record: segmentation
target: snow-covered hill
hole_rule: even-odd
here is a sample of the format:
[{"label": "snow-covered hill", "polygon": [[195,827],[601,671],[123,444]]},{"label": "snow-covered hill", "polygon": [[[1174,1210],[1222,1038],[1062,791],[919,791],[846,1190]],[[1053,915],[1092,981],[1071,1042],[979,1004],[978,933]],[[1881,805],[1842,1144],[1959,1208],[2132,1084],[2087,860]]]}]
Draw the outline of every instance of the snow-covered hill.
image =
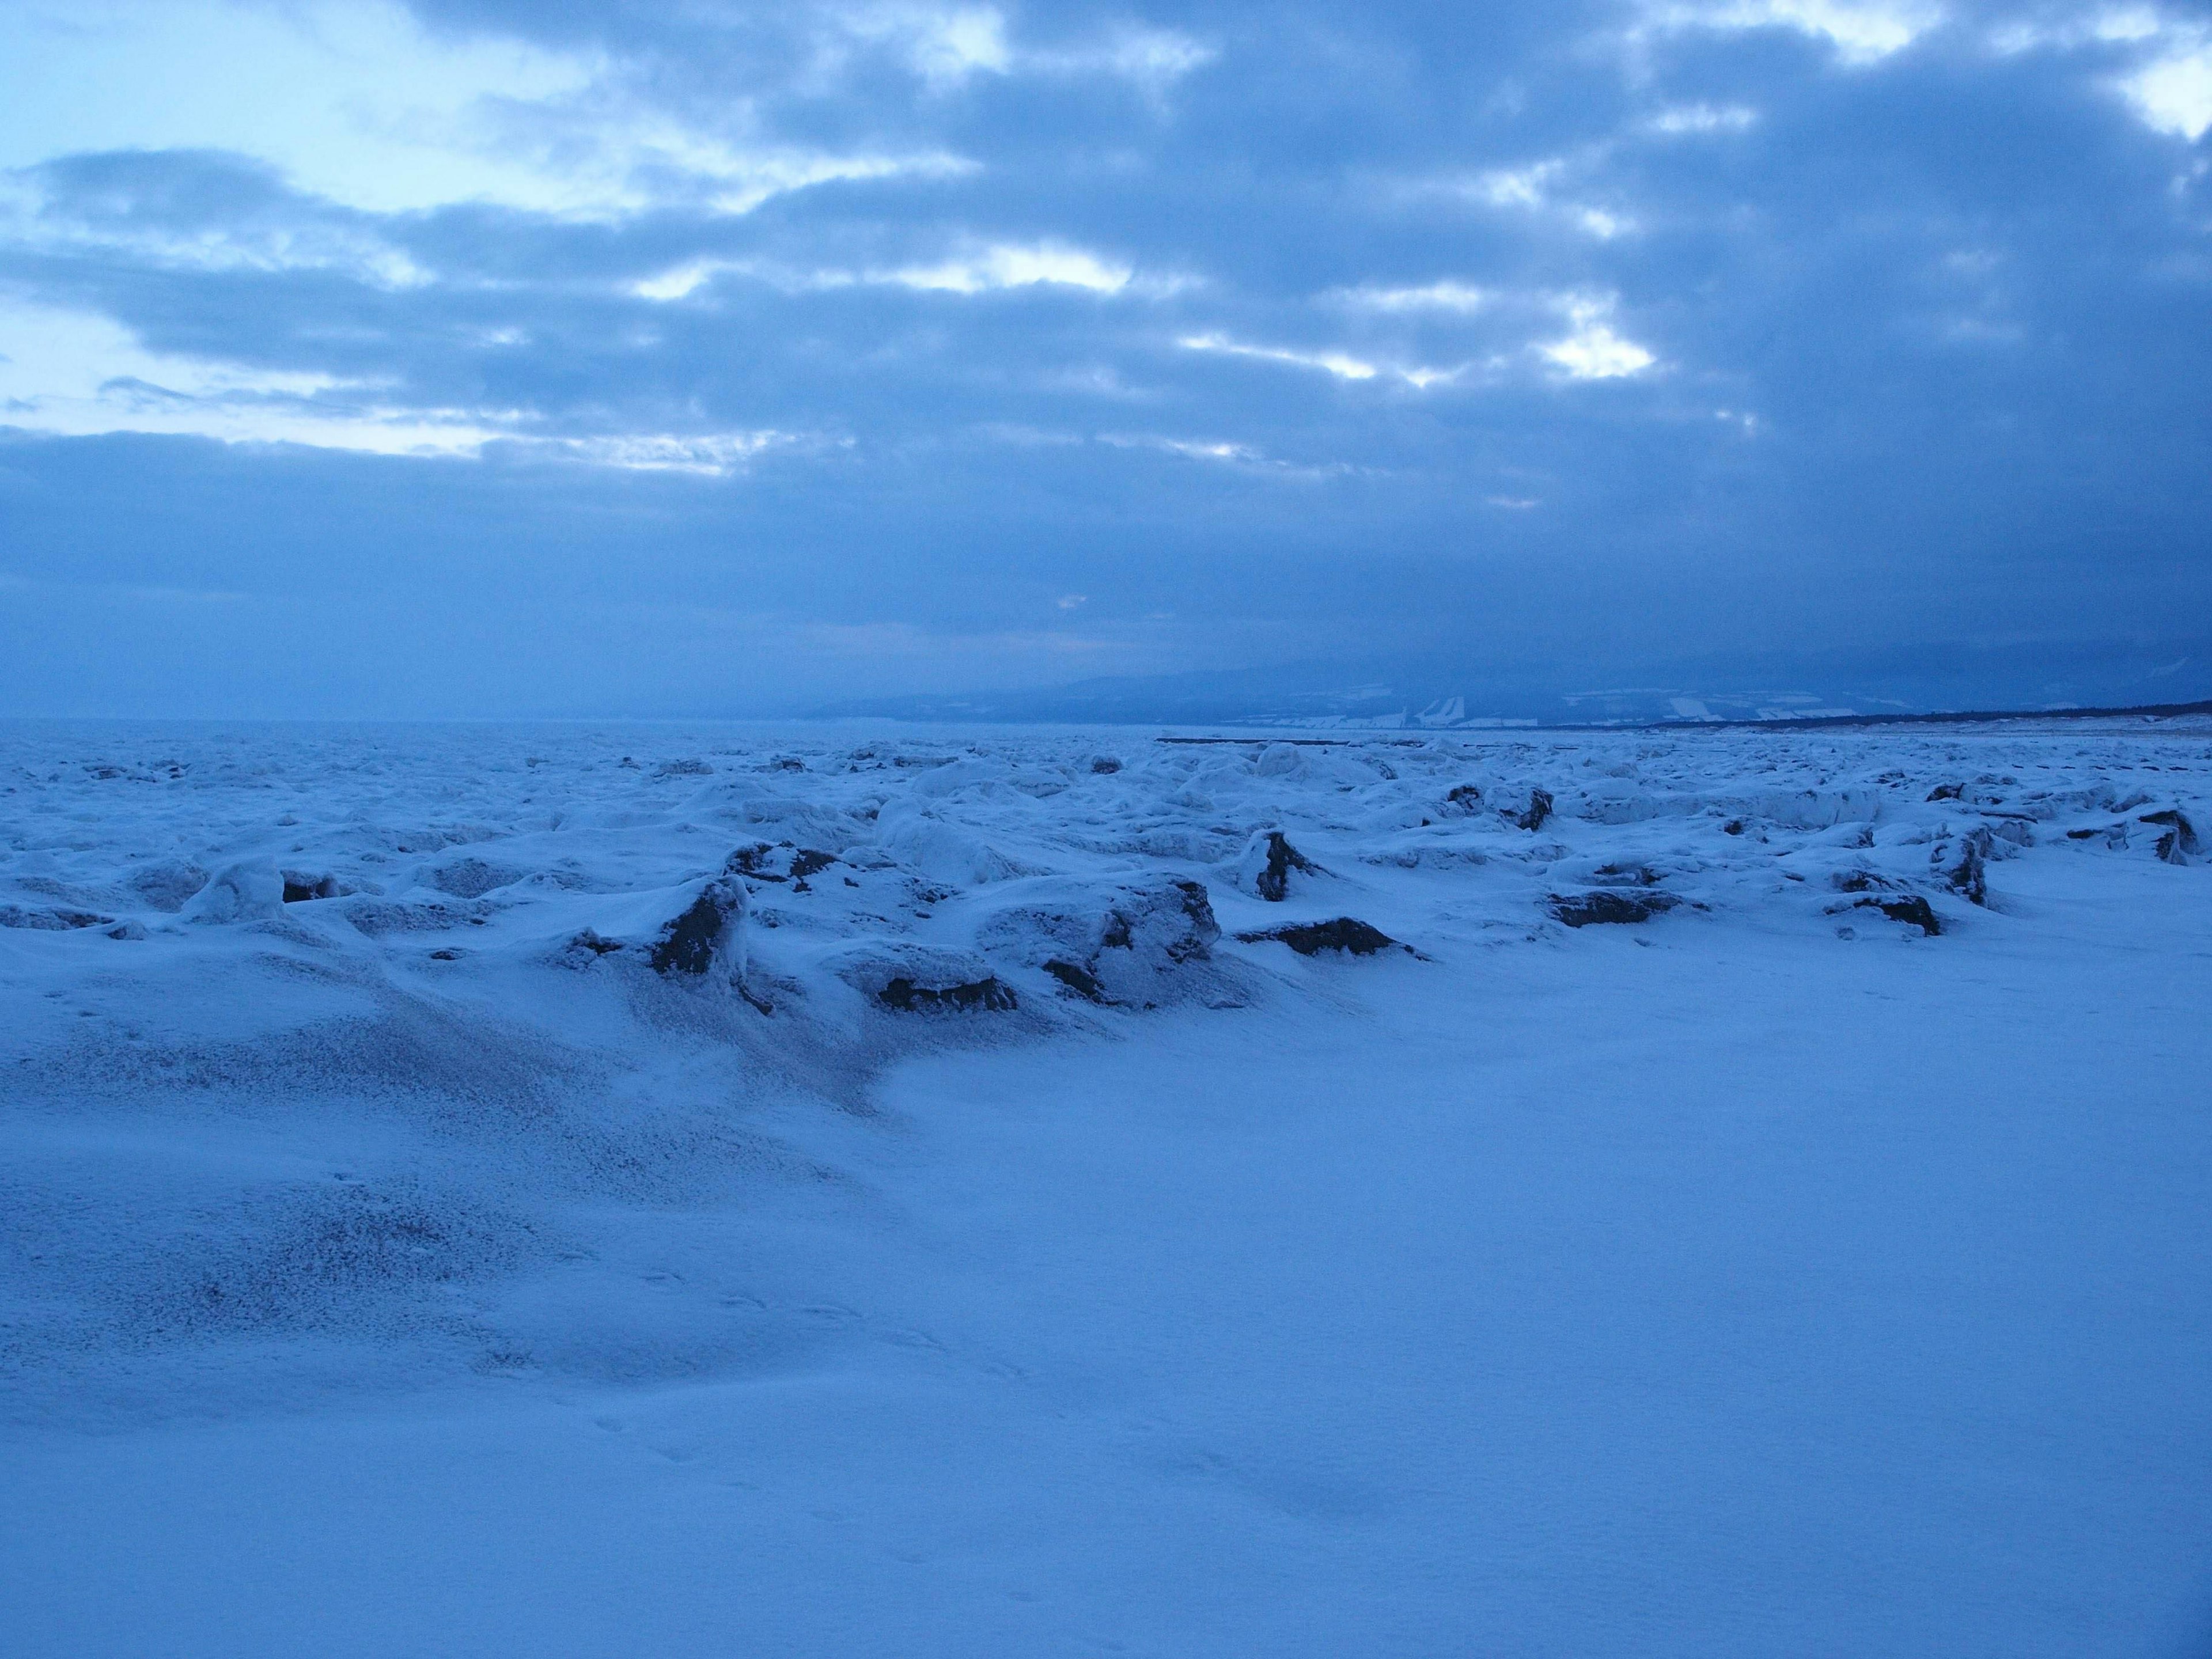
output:
[{"label": "snow-covered hill", "polygon": [[0,1365],[13,1495],[0,1509],[0,1653],[2153,1653],[2212,1632],[2212,1255],[2201,1221],[2212,1187],[2212,720],[1820,732],[1639,732],[1493,742],[1449,732],[1328,743],[854,728],[10,726],[0,748]]}]

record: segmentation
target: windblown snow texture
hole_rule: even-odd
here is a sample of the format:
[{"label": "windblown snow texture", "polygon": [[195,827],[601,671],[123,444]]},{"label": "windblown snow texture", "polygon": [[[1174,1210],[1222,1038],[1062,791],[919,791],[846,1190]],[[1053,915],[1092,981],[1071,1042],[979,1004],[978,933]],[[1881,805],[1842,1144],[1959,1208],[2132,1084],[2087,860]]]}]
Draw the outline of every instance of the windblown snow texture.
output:
[{"label": "windblown snow texture", "polygon": [[2212,869],[2204,850],[2212,723],[2184,720],[1824,732],[1603,733],[1526,743],[1397,733],[1335,743],[803,729],[12,727],[0,752],[0,1654],[673,1654],[2177,1653],[2212,1632],[2212,1253],[2202,1221],[2212,1189]]}]

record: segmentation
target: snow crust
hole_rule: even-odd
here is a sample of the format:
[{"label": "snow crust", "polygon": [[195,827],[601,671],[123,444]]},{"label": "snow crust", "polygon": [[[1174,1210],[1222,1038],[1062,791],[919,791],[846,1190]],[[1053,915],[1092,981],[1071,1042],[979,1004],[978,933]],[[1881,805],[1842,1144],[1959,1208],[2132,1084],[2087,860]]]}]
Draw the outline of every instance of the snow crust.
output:
[{"label": "snow crust", "polygon": [[1120,729],[9,726],[0,752],[0,1366],[10,1494],[0,1518],[0,1653],[2158,1653],[2212,1638],[2212,724],[2179,719],[1880,731],[1166,741]]}]

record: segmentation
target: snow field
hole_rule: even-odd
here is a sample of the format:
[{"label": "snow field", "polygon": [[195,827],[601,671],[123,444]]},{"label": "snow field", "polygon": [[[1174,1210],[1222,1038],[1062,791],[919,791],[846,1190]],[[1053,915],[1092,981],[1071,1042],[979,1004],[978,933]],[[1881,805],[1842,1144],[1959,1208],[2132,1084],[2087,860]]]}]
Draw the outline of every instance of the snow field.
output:
[{"label": "snow field", "polygon": [[5,1178],[0,1314],[12,1501],[0,1508],[0,1650],[28,1653],[2184,1653],[2212,1632],[2212,1327],[2208,1328],[2212,879],[2196,846],[2212,733],[2186,724],[2057,723],[1898,732],[1577,734],[1514,743],[1162,744],[1133,735],[640,729],[13,727],[0,787]]}]

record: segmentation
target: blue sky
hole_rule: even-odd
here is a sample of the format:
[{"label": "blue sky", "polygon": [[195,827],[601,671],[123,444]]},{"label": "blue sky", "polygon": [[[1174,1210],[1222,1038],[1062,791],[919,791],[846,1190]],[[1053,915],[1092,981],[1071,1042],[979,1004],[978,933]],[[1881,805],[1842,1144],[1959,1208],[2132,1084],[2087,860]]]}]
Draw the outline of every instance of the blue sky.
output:
[{"label": "blue sky", "polygon": [[1676,654],[2211,635],[2212,13],[2199,5],[1960,4],[1953,0],[1648,0],[1502,7],[818,5],[0,1],[0,706],[27,713],[343,714],[747,712],[819,699],[1407,653],[1613,665]]}]

